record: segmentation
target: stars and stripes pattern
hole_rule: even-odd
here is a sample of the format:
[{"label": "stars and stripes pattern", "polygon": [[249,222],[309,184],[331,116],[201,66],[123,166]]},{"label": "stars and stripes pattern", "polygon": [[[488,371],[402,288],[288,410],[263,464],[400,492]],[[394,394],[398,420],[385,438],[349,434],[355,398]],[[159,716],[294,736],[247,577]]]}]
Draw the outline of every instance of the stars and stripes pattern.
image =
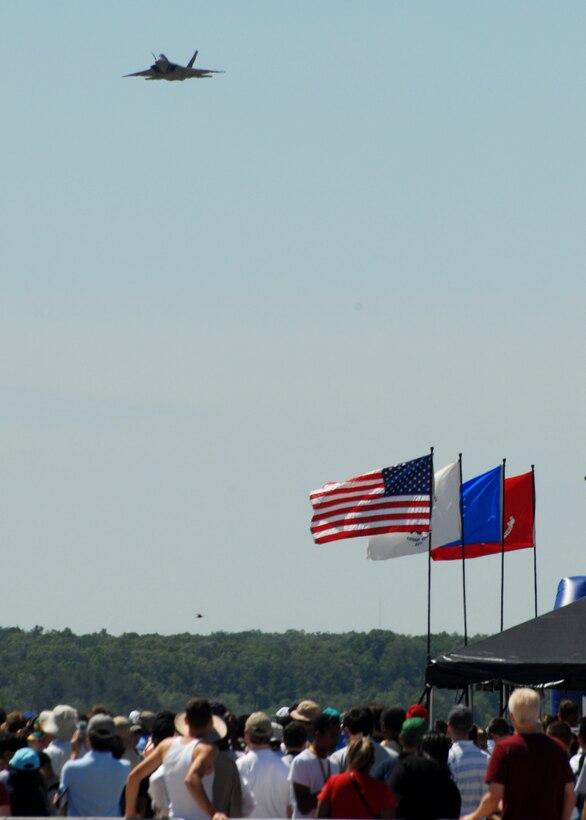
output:
[{"label": "stars and stripes pattern", "polygon": [[418,459],[361,475],[340,483],[329,483],[311,493],[310,498],[314,511],[311,523],[311,531],[317,544],[348,538],[374,535],[395,532],[429,532],[431,513],[431,478],[433,473],[431,454]]}]

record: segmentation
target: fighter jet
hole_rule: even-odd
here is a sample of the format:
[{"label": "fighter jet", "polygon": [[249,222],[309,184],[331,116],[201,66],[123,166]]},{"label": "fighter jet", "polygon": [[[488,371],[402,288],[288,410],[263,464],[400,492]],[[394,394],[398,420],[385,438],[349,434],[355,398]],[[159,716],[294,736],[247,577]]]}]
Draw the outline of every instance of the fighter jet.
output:
[{"label": "fighter jet", "polygon": [[148,69],[123,76],[128,77],[144,77],[148,80],[158,80],[181,81],[190,78],[206,78],[211,76],[216,73],[225,73],[222,71],[192,68],[198,53],[197,49],[186,67],[170,62],[164,54],[160,54],[158,58],[153,54],[154,64]]}]

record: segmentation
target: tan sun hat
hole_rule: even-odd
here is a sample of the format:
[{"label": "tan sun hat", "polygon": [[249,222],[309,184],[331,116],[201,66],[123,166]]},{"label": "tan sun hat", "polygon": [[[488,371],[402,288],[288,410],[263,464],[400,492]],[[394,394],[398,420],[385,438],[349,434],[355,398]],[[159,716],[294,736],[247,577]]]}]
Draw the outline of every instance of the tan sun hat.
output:
[{"label": "tan sun hat", "polygon": [[320,708],[317,703],[310,700],[303,700],[298,705],[296,709],[291,712],[291,717],[295,720],[307,723],[311,723],[316,716],[320,713]]},{"label": "tan sun hat", "polygon": [[[206,740],[212,743],[216,742],[224,738],[227,734],[227,725],[218,715],[212,715],[212,729],[207,733]],[[187,736],[189,729],[186,719],[186,712],[184,711],[176,715],[174,723],[176,731],[183,736]]]},{"label": "tan sun hat", "polygon": [[39,718],[39,723],[43,732],[56,736],[59,740],[70,740],[76,730],[78,718],[78,713],[74,708],[68,705],[61,704],[56,706],[51,712],[42,712]]}]

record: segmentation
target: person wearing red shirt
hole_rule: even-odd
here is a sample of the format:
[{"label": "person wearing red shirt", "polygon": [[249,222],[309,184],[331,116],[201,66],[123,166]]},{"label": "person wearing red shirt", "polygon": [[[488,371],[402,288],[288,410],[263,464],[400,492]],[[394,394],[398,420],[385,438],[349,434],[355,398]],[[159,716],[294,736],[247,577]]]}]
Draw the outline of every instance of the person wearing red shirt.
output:
[{"label": "person wearing red shirt", "polygon": [[540,697],[533,689],[521,688],[514,691],[509,700],[509,711],[516,734],[504,739],[495,746],[486,773],[487,792],[474,812],[466,816],[465,820],[480,820],[491,815],[502,801],[503,808],[502,820],[569,820],[575,803],[574,790],[574,777],[565,751],[557,741],[543,734],[538,723],[540,708]]},{"label": "person wearing red shirt", "polygon": [[339,818],[343,820],[372,820],[372,818],[394,818],[397,804],[395,797],[387,785],[369,776],[368,772],[374,760],[374,748],[370,738],[360,736],[353,739],[348,748],[348,771],[330,777],[318,795],[317,818]]}]

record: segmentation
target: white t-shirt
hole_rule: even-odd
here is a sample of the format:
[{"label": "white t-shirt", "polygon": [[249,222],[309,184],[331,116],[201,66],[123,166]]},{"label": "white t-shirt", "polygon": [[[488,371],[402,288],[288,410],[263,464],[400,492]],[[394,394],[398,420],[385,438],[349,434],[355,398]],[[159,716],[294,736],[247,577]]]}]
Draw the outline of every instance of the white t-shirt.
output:
[{"label": "white t-shirt", "polygon": [[[335,762],[327,758],[323,759],[318,757],[309,747],[294,758],[289,769],[289,780],[291,784],[296,783],[308,787],[311,794],[319,793],[330,776],[339,773],[339,767]],[[293,818],[316,817],[316,808],[308,815],[301,813],[294,800]]]},{"label": "white t-shirt", "polygon": [[[581,757],[583,753],[581,750],[569,759],[570,766],[575,776],[579,774],[578,770]],[[580,771],[581,774],[581,768]]]},{"label": "white t-shirt", "polygon": [[[45,749],[45,753],[49,756],[54,773],[57,777],[61,776],[63,767],[70,759],[72,749],[71,742],[54,738]],[[82,753],[77,757],[81,758],[86,750],[84,749]]]},{"label": "white t-shirt", "polygon": [[255,749],[248,752],[237,759],[236,763],[241,779],[243,788],[248,788],[252,795],[254,802],[254,807],[249,816],[253,818],[287,818],[290,802],[290,788],[288,780],[289,768],[279,753],[269,749]]}]

